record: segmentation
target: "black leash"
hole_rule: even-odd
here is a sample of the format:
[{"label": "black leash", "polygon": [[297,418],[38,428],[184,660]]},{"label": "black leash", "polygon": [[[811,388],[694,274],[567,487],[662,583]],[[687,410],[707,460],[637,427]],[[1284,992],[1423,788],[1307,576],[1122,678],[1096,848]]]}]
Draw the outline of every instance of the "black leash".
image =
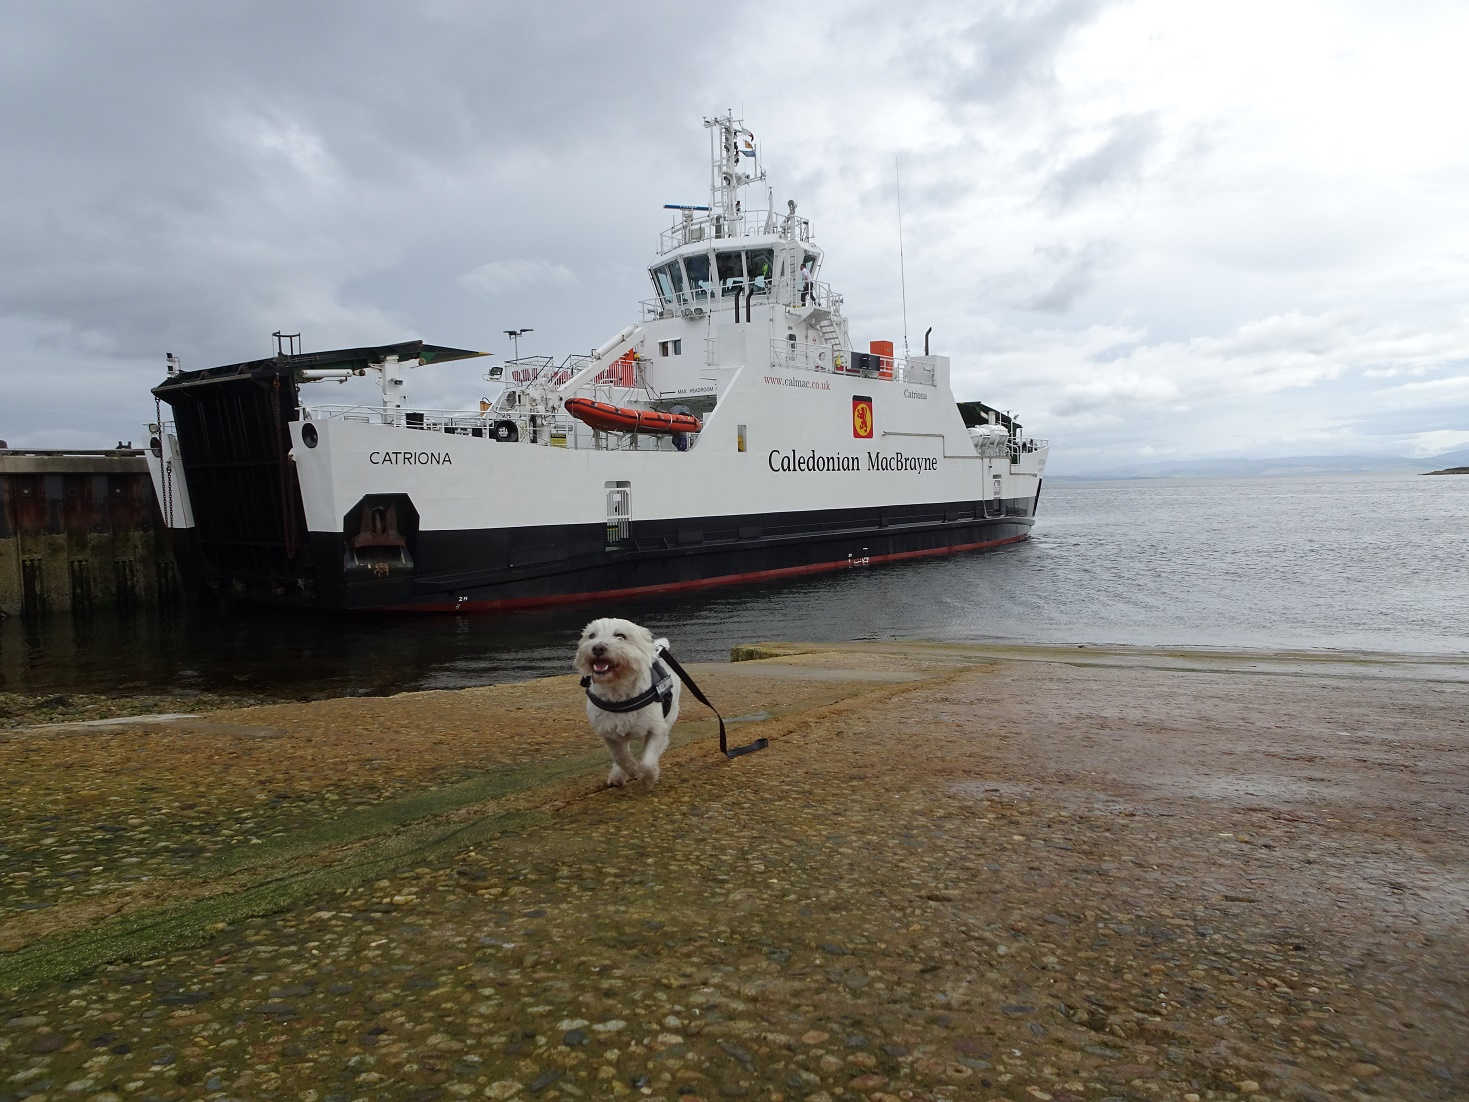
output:
[{"label": "black leash", "polygon": [[698,700],[714,711],[719,723],[719,745],[721,753],[728,759],[757,751],[769,747],[768,738],[759,738],[749,744],[731,749],[727,746],[725,723],[721,715],[670,652],[663,650],[660,656],[672,669]]},{"label": "black leash", "polygon": [[697,699],[714,711],[719,723],[719,744],[721,753],[728,759],[757,751],[769,747],[768,739],[762,737],[744,746],[728,749],[725,724],[721,715],[669,651],[661,650],[652,667],[652,684],[643,693],[623,701],[609,701],[595,695],[591,689],[592,680],[589,676],[581,678],[580,683],[590,701],[602,710],[617,713],[636,711],[656,702],[662,704],[663,714],[667,717],[671,706],[671,681],[665,681],[666,673],[660,669],[660,664],[665,662],[690,690]]}]

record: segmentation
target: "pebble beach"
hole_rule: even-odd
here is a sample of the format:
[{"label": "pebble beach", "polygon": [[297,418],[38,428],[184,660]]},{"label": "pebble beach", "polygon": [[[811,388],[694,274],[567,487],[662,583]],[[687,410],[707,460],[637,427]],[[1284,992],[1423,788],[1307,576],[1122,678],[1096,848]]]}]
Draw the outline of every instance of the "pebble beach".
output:
[{"label": "pebble beach", "polygon": [[0,1099],[531,1099],[786,1100],[1460,1099],[1469,1087],[1469,660],[1447,657],[888,643],[738,647],[735,662],[690,669],[742,742],[765,736],[769,749],[728,762],[718,754],[714,716],[687,695],[659,786],[605,789],[606,753],[587,727],[573,675],[491,687],[56,722],[12,704],[0,742]]}]

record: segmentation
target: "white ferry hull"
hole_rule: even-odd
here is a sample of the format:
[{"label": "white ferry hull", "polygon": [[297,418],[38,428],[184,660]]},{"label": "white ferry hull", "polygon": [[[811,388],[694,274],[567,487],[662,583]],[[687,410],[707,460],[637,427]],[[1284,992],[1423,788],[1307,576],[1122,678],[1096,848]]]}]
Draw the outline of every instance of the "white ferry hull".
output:
[{"label": "white ferry hull", "polygon": [[[978,456],[947,389],[830,374],[819,390],[788,386],[795,373],[763,370],[732,382],[691,449],[684,452],[566,448],[337,419],[291,424],[293,452],[315,564],[316,602],[342,608],[492,610],[770,579],[999,546],[1027,538],[1039,494],[1044,452]],[[384,572],[353,566],[348,542],[363,508],[396,504],[400,516],[417,518],[404,538],[408,568]],[[624,495],[627,529],[609,540],[608,492],[617,486]],[[867,400],[873,412],[872,437],[854,437],[852,401]],[[315,428],[314,447],[301,439],[306,424]]]}]

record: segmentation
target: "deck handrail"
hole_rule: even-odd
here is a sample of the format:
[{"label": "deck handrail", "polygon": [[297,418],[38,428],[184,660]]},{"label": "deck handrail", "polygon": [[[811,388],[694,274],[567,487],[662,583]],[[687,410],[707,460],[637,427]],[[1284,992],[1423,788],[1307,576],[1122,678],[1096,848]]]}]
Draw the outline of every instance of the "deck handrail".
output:
[{"label": "deck handrail", "polygon": [[[486,411],[410,409],[384,410],[378,406],[325,404],[303,407],[303,419],[318,422],[337,420],[418,428],[426,432],[476,437],[498,445],[493,432],[496,422],[509,421],[515,424],[518,441],[535,445],[599,450],[677,451],[670,435],[648,433],[627,433],[594,429],[577,419],[561,414],[553,416],[491,409]],[[422,422],[409,426],[408,415],[422,415]],[[699,433],[687,433],[690,448],[697,440]]]},{"label": "deck handrail", "polygon": [[810,220],[764,209],[742,210],[731,219],[718,212],[680,222],[660,232],[658,252],[661,256],[690,244],[752,238],[761,238],[807,242],[811,240]]},{"label": "deck handrail", "polygon": [[798,342],[772,340],[770,344],[772,366],[823,373],[843,374],[924,386],[935,386],[936,374],[932,363],[915,363],[905,357],[883,357],[884,362],[892,363],[890,369],[865,370],[852,367],[852,349],[833,349],[821,342]]}]

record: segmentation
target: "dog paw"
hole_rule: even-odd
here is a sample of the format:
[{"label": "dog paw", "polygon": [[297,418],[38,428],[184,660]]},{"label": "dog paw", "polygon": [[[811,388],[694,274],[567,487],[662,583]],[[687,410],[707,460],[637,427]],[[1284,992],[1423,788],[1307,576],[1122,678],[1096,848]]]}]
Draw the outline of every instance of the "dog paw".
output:
[{"label": "dog paw", "polygon": [[650,764],[645,762],[640,767],[640,779],[649,787],[656,785],[661,774],[660,768],[655,764]]},{"label": "dog paw", "polygon": [[608,775],[607,782],[607,787],[621,787],[626,784],[628,777],[624,770],[619,766],[613,766]]}]

